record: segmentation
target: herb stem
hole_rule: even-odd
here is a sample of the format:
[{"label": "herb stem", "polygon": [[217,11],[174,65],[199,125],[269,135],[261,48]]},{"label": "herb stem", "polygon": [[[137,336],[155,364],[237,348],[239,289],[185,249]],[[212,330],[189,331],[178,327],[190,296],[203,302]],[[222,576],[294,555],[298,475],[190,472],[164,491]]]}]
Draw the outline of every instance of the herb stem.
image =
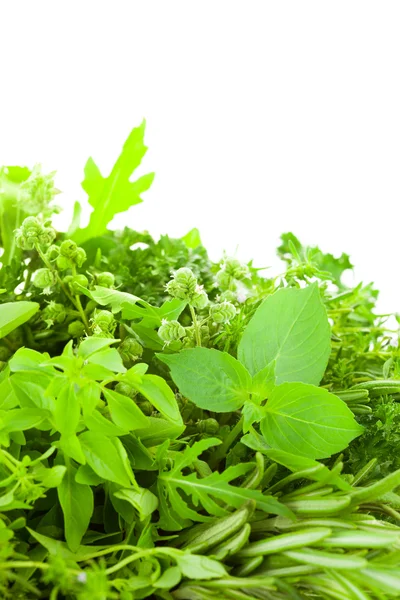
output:
[{"label": "herb stem", "polygon": [[195,333],[196,343],[198,347],[201,347],[201,338],[199,326],[194,308],[189,304],[189,307],[193,323],[194,331]]},{"label": "herb stem", "polygon": [[215,468],[220,460],[226,455],[229,449],[233,443],[240,434],[242,430],[244,418],[243,419],[243,415],[232,429],[225,439],[222,445],[218,447],[218,448],[210,460],[210,464],[211,468]]}]

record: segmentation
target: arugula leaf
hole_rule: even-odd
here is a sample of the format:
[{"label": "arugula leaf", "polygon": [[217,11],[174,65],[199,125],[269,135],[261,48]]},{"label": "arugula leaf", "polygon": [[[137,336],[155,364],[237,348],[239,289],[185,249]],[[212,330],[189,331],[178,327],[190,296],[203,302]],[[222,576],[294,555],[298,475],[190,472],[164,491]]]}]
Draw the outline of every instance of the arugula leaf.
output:
[{"label": "arugula leaf", "polygon": [[247,368],[253,376],[267,366],[271,361],[275,361],[276,385],[286,382],[297,381],[318,385],[327,365],[330,352],[330,329],[325,308],[321,301],[317,284],[313,284],[303,289],[287,288],[279,290],[264,300],[257,310],[247,326],[238,346],[238,358]]},{"label": "arugula leaf", "polygon": [[357,424],[352,413],[345,403],[336,396],[323,389],[308,384],[298,383],[286,383],[274,388],[265,407],[265,417],[261,422],[261,430],[268,444],[274,448],[309,458],[325,458],[344,449],[352,440],[363,432],[363,428]]},{"label": "arugula leaf", "polygon": [[217,412],[230,412],[240,408],[249,397],[251,378],[245,367],[228,354],[214,349],[198,348],[182,350],[179,354],[164,355],[157,354],[158,358],[170,367],[172,378],[177,385],[180,391],[199,407]]},{"label": "arugula leaf", "polygon": [[130,178],[133,172],[140,164],[147,150],[143,142],[145,127],[145,120],[140,126],[132,130],[125,143],[122,151],[109,176],[104,178],[91,157],[87,162],[84,171],[85,177],[81,185],[88,195],[88,200],[93,209],[88,226],[83,229],[77,229],[73,235],[73,239],[79,244],[105,233],[108,226],[116,214],[126,211],[129,207],[142,202],[141,195],[144,191],[148,190],[154,178],[154,173],[147,174],[131,183]]}]

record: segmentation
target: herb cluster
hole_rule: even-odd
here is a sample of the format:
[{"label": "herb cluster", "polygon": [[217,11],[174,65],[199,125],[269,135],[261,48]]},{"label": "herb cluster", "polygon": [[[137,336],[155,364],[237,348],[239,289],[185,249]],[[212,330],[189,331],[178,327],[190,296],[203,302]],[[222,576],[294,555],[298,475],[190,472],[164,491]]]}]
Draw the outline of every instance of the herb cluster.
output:
[{"label": "herb cluster", "polygon": [[348,255],[335,257],[315,247],[304,247],[293,234],[284,234],[278,252],[286,267],[282,273],[265,279],[254,266],[228,256],[212,264],[195,228],[182,238],[153,240],[147,232],[107,230],[114,215],[138,203],[153,181],[153,173],[131,180],[146,151],[143,124],[131,132],[109,177],[103,177],[92,158],[86,164],[83,186],[93,209],[88,226],[80,228],[80,206],[77,202],[68,232],[57,232],[52,225],[55,198],[54,173],[44,174],[40,168],[4,167],[0,172],[0,489],[0,596],[5,599],[118,599],[211,600],[216,597],[236,600],[325,599],[363,600],[400,597],[400,467],[398,452],[400,424],[400,354],[397,329],[389,329],[388,315],[376,314],[377,291],[371,285],[345,286],[342,274],[352,267]]}]

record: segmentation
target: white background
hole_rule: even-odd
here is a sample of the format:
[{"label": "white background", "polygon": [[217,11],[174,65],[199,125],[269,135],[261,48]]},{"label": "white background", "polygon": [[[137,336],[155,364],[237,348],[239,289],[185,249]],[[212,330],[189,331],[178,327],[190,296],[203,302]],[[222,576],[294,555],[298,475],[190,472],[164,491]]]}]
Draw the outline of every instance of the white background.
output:
[{"label": "white background", "polygon": [[349,252],[356,266],[356,278],[374,282],[381,290],[381,311],[400,311],[399,257],[400,195],[400,4],[396,1],[303,1],[209,0],[117,1],[0,1],[0,164],[43,164],[46,169],[58,169],[57,186],[65,192],[60,198],[65,210],[62,220],[67,227],[73,200],[86,198],[79,186],[85,161],[91,154],[107,175],[130,129],[147,119],[146,144],[150,147],[139,172],[156,171],[156,180],[142,203],[114,224],[179,236],[197,225],[213,258],[218,258],[224,249],[246,260],[254,257],[256,266],[276,265],[275,250],[282,232],[291,230],[303,241],[335,253]]}]

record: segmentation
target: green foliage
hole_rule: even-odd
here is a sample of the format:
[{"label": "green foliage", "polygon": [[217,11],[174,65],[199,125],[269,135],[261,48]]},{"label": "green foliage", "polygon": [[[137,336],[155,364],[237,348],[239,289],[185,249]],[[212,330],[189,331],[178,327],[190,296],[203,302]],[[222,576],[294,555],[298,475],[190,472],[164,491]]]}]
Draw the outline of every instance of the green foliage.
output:
[{"label": "green foliage", "polygon": [[388,329],[387,316],[375,314],[376,291],[371,284],[346,288],[341,275],[352,266],[346,253],[337,258],[316,247],[305,248],[293,234],[285,234],[278,252],[288,268],[281,275],[264,279],[253,265],[228,256],[215,264],[210,261],[196,228],[178,240],[163,236],[156,242],[147,232],[109,230],[114,215],[141,201],[141,193],[150,187],[153,174],[129,181],[145,154],[144,123],[132,131],[109,177],[104,178],[91,158],[86,164],[83,186],[93,210],[88,227],[79,229],[80,204],[67,234],[53,230],[54,173],[44,175],[40,168],[8,167],[0,171],[0,549],[0,598],[23,598],[131,600],[142,598],[203,600],[315,598],[346,600],[400,598],[400,478],[399,447],[400,354],[397,329]]}]

